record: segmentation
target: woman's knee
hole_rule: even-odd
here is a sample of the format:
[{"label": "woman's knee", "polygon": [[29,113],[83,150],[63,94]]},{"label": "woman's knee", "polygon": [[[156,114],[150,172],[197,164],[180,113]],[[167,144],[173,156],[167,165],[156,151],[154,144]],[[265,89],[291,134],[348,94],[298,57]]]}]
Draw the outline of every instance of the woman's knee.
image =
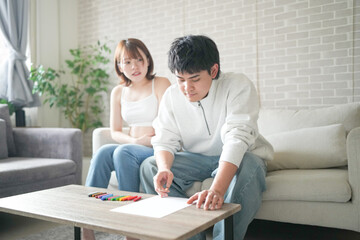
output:
[{"label": "woman's knee", "polygon": [[107,160],[112,158],[112,153],[113,155],[114,150],[116,147],[116,145],[110,144],[106,145],[104,145],[99,148],[93,156],[91,160],[91,164],[96,165],[102,164],[106,162],[107,162]]},{"label": "woman's knee", "polygon": [[114,151],[114,155],[118,156],[119,155],[132,155],[134,150],[133,150],[131,145],[129,144],[120,144],[122,145],[118,145]]}]

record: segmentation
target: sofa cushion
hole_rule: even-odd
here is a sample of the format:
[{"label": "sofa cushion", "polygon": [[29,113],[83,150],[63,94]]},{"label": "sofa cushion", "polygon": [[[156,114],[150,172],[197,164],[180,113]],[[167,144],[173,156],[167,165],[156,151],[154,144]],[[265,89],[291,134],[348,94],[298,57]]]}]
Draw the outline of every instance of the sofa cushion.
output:
[{"label": "sofa cushion", "polygon": [[13,136],[12,129],[12,127],[9,114],[9,110],[7,104],[0,104],[0,118],[4,120],[5,120],[6,126],[7,145],[8,149],[8,155],[11,156],[15,156],[16,152]]},{"label": "sofa cushion", "polygon": [[0,159],[3,159],[8,157],[7,141],[6,138],[6,124],[4,120],[2,119],[0,119]]},{"label": "sofa cushion", "polygon": [[282,169],[300,169],[323,168],[327,168],[343,166],[347,165],[346,146],[346,136],[345,129],[342,124],[337,124],[326,126],[300,129],[292,131],[284,132],[267,136],[267,140],[271,143],[274,149],[274,160],[268,162],[268,171],[272,171]]},{"label": "sofa cushion", "polygon": [[[347,169],[341,169],[337,168],[335,169],[329,169],[291,170],[280,170],[267,173],[266,180],[266,190],[263,194],[263,201],[301,201],[324,202],[348,202],[351,198],[351,188],[348,179],[348,173]],[[213,178],[208,178],[201,183],[199,182],[195,182],[194,187],[187,191],[187,195],[190,196],[195,193],[210,188],[213,180]]]},{"label": "sofa cushion", "polygon": [[348,171],[345,169],[311,169],[309,170],[282,170],[269,172],[266,178],[267,189],[263,194],[263,200],[273,201],[282,200],[288,200],[322,202],[348,202],[351,198],[351,189],[348,180]]},{"label": "sofa cushion", "polygon": [[13,157],[1,161],[0,176],[0,184],[8,186],[12,186],[25,184],[30,182],[34,182],[47,180],[54,179],[73,174],[75,174],[76,170],[76,165],[74,161],[65,159],[41,158],[31,158],[17,157]]},{"label": "sofa cushion", "polygon": [[343,124],[347,132],[347,133],[352,129],[360,126],[360,102],[355,103],[343,104],[329,107],[314,109],[302,109],[298,110],[278,109],[262,109],[260,110],[258,123],[259,131],[263,136],[286,131],[291,131],[296,129],[323,126],[335,124]]}]

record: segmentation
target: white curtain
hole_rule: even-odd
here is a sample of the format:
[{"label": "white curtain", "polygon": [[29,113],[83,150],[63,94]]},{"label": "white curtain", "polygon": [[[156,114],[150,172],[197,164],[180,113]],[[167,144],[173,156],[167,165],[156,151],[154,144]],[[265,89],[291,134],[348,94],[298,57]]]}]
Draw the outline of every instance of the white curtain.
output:
[{"label": "white curtain", "polygon": [[11,51],[9,56],[0,67],[0,99],[5,99],[13,104],[18,109],[25,107],[33,107],[41,105],[37,94],[32,94],[32,90],[33,82],[28,81],[29,71],[25,63],[26,59],[27,36],[28,28],[29,4],[30,0],[0,0],[0,29],[4,37],[6,46]]}]

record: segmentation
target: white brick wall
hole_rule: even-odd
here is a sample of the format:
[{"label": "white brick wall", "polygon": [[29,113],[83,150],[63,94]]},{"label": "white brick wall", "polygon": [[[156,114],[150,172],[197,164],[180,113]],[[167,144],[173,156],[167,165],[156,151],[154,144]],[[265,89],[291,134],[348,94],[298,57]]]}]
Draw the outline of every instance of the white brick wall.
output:
[{"label": "white brick wall", "polygon": [[[107,37],[115,41],[109,44],[113,50],[120,39],[134,37],[143,40],[151,52],[155,62],[155,71],[158,75],[173,78],[167,67],[167,52],[170,44],[174,38],[188,34],[204,34],[212,38],[218,45],[221,58],[221,67],[223,71],[243,72],[254,82],[260,95],[261,103],[264,108],[274,107],[295,109],[300,108],[311,108],[360,101],[360,0],[299,0],[295,1],[279,0],[260,0],[256,1],[238,0],[134,0],[130,1],[120,0],[79,0],[79,43],[85,45]],[[105,104],[104,122],[108,127],[109,117],[109,104]],[[116,85],[118,81],[112,69],[111,86]],[[107,96],[106,103],[110,102]]]}]

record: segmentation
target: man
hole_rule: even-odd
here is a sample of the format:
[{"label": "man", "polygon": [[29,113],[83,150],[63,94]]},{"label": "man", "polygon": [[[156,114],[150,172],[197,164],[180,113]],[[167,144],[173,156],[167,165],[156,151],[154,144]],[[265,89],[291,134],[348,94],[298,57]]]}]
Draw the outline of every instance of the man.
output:
[{"label": "man", "polygon": [[[258,132],[257,124],[259,105],[256,89],[250,80],[243,74],[226,74],[220,72],[219,52],[215,43],[208,37],[191,35],[176,39],[172,44],[168,56],[168,62],[171,72],[175,74],[177,79],[177,84],[169,87],[165,93],[161,102],[158,115],[153,124],[155,131],[155,135],[152,139],[152,144],[154,148],[154,156],[145,160],[141,166],[140,173],[142,187],[148,193],[158,194],[163,196],[187,197],[186,192],[192,185],[194,181],[202,181],[210,177],[215,177],[210,189],[196,193],[188,199],[189,204],[197,200],[196,206],[205,210],[213,210],[221,208],[224,202],[237,203],[242,204],[242,210],[234,215],[234,223],[235,239],[243,239],[247,228],[261,204],[262,193],[265,189],[266,164],[264,160],[272,160],[273,150],[271,146]],[[224,225],[223,221],[215,225],[213,237],[219,240],[224,238]],[[193,237],[205,239],[204,233]]]}]

